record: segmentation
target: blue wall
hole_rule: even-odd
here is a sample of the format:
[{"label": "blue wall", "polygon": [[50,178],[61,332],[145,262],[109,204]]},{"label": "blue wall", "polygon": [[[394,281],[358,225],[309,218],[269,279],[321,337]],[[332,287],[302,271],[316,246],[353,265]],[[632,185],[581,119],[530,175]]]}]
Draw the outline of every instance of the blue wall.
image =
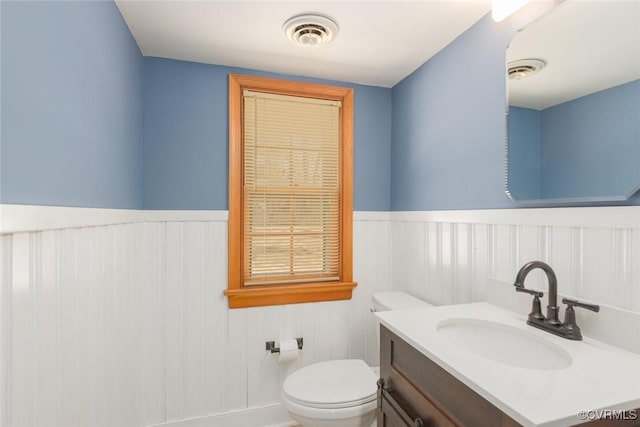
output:
[{"label": "blue wall", "polygon": [[155,58],[145,58],[144,133],[144,209],[228,209],[228,73],[236,73],[258,75],[334,84],[353,87],[355,91],[354,146],[354,209],[361,211],[390,211],[390,173],[391,93],[390,89],[274,74],[234,68]]},{"label": "blue wall", "polygon": [[505,114],[505,49],[514,31],[507,21],[497,24],[487,15],[401,82],[393,88],[391,178],[392,210],[433,210],[499,208],[514,207],[504,192],[504,162],[506,125]]},{"label": "blue wall", "polygon": [[526,108],[509,106],[508,126],[509,148],[508,152],[509,160],[509,189],[516,199],[541,199],[541,157],[540,128],[540,111]]},{"label": "blue wall", "polygon": [[[143,59],[114,2],[23,2],[1,1],[2,70],[0,203],[154,209],[227,209],[227,74],[233,72],[326,82],[322,80],[284,76],[248,70],[152,58]],[[355,141],[354,208],[362,211],[507,208],[514,207],[504,193],[505,90],[504,71],[505,48],[515,31],[527,21],[519,18],[496,23],[488,15],[392,89],[328,82],[355,87]]]},{"label": "blue wall", "polygon": [[142,208],[142,88],[143,66],[142,56],[114,2],[92,1],[50,2],[2,1],[1,42],[2,68],[1,203],[124,208]]},{"label": "blue wall", "polygon": [[[392,98],[391,205],[393,211],[508,208],[515,207],[505,194],[504,176],[506,128],[505,111],[506,88],[505,77],[505,50],[516,31],[553,6],[533,3],[501,23],[493,22],[490,15],[486,16],[393,88]],[[628,201],[620,204],[632,205],[640,203],[640,192]],[[536,182],[534,186],[525,190],[536,193],[536,186],[545,184]],[[614,164],[621,165],[628,161],[618,158]],[[639,162],[635,156],[631,156],[631,162]],[[619,151],[614,142],[612,151]],[[532,164],[530,169],[534,170],[539,166]],[[593,129],[594,135],[604,136]]]},{"label": "blue wall", "polygon": [[[509,188],[517,199],[599,197],[623,196],[637,188],[640,182],[640,80],[598,92],[540,111],[517,107],[509,107],[509,161],[511,166],[509,170]],[[632,200],[624,204],[638,204]]]},{"label": "blue wall", "polygon": [[542,195],[547,198],[624,195],[640,185],[640,79],[636,81],[592,94],[543,110],[541,116]]}]

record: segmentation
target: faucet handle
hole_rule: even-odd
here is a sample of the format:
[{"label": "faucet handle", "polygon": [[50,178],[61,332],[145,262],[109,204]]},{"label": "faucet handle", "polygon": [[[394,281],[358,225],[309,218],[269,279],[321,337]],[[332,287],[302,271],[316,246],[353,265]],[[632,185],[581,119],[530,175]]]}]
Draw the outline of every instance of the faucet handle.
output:
[{"label": "faucet handle", "polygon": [[541,310],[541,306],[540,299],[543,295],[543,292],[539,291],[533,290],[528,289],[523,286],[516,285],[516,291],[529,294],[534,296],[532,307],[531,311],[528,316],[528,322],[540,322],[546,320]]},{"label": "faucet handle", "polygon": [[590,304],[567,298],[563,298],[561,301],[569,307],[566,308],[575,307],[573,306],[587,309],[595,312],[599,312],[600,308],[599,306],[594,304]]},{"label": "faucet handle", "polygon": [[582,335],[580,329],[576,322],[574,307],[586,308],[587,309],[595,312],[599,312],[600,308],[598,305],[584,303],[573,299],[563,298],[562,302],[567,305],[565,312],[564,324],[562,325],[565,331],[565,338],[576,340],[582,340]]},{"label": "faucet handle", "polygon": [[525,293],[538,297],[543,297],[543,292],[534,290],[532,290],[525,288],[522,286],[516,286],[516,291],[519,292]]}]

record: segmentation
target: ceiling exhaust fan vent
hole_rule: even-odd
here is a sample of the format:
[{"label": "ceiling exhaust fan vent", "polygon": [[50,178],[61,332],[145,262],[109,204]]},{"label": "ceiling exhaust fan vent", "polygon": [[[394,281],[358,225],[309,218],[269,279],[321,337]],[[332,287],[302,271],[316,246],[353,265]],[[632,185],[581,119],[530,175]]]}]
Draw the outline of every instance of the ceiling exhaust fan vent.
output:
[{"label": "ceiling exhaust fan vent", "polygon": [[286,21],[283,27],[283,31],[285,35],[290,41],[296,45],[306,47],[319,47],[327,44],[337,36],[339,29],[336,23],[332,20],[326,17],[319,15],[308,14],[293,17]]},{"label": "ceiling exhaust fan vent", "polygon": [[540,59],[524,59],[520,60],[512,61],[508,63],[508,75],[510,80],[520,80],[531,76],[541,71],[546,65],[544,61]]}]

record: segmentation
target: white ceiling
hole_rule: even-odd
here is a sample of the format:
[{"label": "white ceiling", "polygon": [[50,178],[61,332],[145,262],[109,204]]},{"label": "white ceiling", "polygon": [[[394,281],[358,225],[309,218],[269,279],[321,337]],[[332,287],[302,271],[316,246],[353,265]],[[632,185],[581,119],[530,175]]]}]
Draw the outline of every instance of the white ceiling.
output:
[{"label": "white ceiling", "polygon": [[[224,65],[387,87],[392,87],[475,23],[490,10],[490,0],[346,1],[260,1],[116,0],[117,5],[144,55],[205,63]],[[339,36],[330,44],[320,48],[304,48],[295,46],[285,38],[281,30],[284,23],[290,17],[306,13],[319,13],[334,19],[340,28]]]},{"label": "white ceiling", "polygon": [[640,0],[571,0],[528,26],[514,37],[507,51],[507,61],[529,58],[538,58],[547,61],[547,67],[537,74],[522,80],[509,82],[509,104],[528,108],[543,109],[589,94],[635,80],[640,78]]}]

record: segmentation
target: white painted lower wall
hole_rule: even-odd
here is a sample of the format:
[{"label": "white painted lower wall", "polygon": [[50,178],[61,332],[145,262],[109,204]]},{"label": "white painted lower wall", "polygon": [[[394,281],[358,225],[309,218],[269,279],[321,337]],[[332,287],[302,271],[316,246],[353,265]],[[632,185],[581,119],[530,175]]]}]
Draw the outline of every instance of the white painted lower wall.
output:
[{"label": "white painted lower wall", "polygon": [[[92,210],[74,211],[83,222],[71,223],[64,207],[54,209],[59,222],[39,224],[39,213],[33,212],[30,220],[13,221],[21,228],[5,228],[0,240],[0,426],[149,426],[189,420],[213,427],[237,420],[260,407],[278,407],[282,380],[295,368],[326,359],[360,358],[377,365],[376,331],[369,311],[371,294],[384,290],[403,290],[439,304],[485,300],[489,276],[510,282],[521,265],[534,258],[549,261],[558,274],[561,293],[640,312],[640,208],[589,208],[446,212],[378,213],[355,212],[354,219],[354,275],[359,284],[351,301],[321,303],[229,310],[222,292],[226,286],[227,212],[152,212],[110,219],[103,211],[98,226],[87,226]],[[306,344],[298,360],[290,366],[279,366],[274,356],[264,350],[264,341],[303,336]],[[526,285],[545,287],[542,277],[533,274]]]},{"label": "white painted lower wall", "polygon": [[[552,266],[557,275],[559,293],[640,313],[640,207],[602,207],[598,208],[571,208],[477,211],[401,212],[391,213],[393,272],[394,288],[408,292],[438,305],[485,300],[487,278],[492,277],[512,284],[520,267],[530,260],[543,260]],[[541,271],[533,271],[527,279],[527,287],[546,289],[546,278]]]},{"label": "white painted lower wall", "polygon": [[[147,220],[91,227],[85,225],[93,210],[46,209],[66,225],[62,229],[10,232],[0,236],[2,315],[1,333],[2,426],[92,426],[119,427],[153,425],[195,419],[210,426],[226,426],[230,419],[244,420],[242,410],[279,404],[282,380],[297,367],[324,360],[344,358],[361,358],[372,364],[377,364],[375,329],[369,309],[372,292],[391,289],[388,214],[369,214],[354,222],[354,278],[360,283],[350,301],[343,301],[229,310],[223,292],[227,285],[227,212],[174,212],[146,214]],[[298,360],[287,365],[278,365],[277,356],[265,351],[265,341],[304,336],[304,348]],[[36,213],[28,220],[14,221],[23,231],[52,226],[57,219],[38,226]],[[104,212],[97,212],[101,223],[109,221]],[[80,226],[74,226],[69,217],[81,218]],[[116,222],[123,221],[122,212],[118,212]]]}]

